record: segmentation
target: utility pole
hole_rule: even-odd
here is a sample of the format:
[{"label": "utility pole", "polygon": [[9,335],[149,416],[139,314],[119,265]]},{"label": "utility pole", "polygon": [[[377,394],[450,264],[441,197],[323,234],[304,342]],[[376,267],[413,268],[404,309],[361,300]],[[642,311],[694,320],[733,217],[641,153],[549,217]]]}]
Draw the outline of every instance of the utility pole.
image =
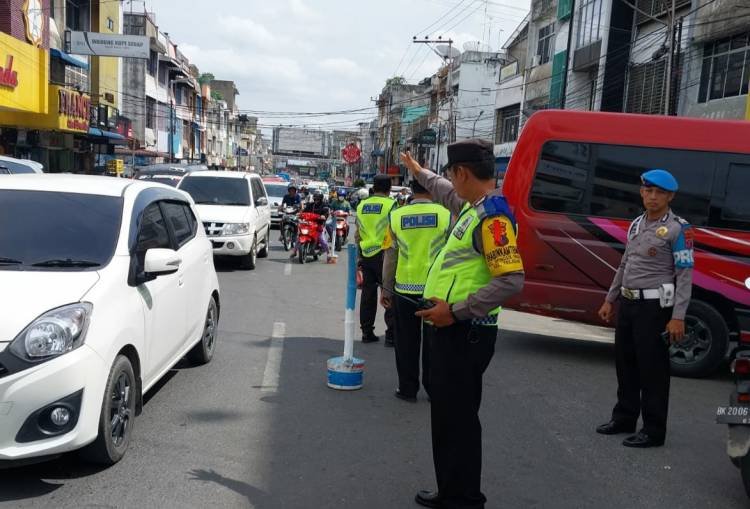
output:
[{"label": "utility pole", "polygon": [[670,10],[668,28],[668,43],[667,66],[667,74],[665,82],[666,86],[665,96],[664,115],[671,115],[671,95],[673,67],[674,38],[675,22],[675,0],[670,0]]},{"label": "utility pole", "polygon": [[568,34],[566,54],[566,59],[564,67],[564,73],[562,77],[562,87],[560,103],[560,108],[565,110],[566,101],[568,78],[569,64],[571,56],[571,51],[572,37],[575,14],[575,0],[571,0],[570,15],[568,29]]}]

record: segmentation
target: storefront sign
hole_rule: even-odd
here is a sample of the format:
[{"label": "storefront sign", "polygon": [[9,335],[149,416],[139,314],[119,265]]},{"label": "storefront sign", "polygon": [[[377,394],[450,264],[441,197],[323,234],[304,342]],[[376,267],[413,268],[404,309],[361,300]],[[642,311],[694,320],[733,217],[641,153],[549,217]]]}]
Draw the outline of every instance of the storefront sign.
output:
[{"label": "storefront sign", "polygon": [[23,7],[23,13],[26,30],[27,39],[35,46],[41,46],[43,41],[45,18],[45,12],[41,0],[25,0]]},{"label": "storefront sign", "polygon": [[58,88],[58,114],[61,118],[60,122],[65,122],[68,130],[75,131],[87,132],[89,127],[88,119],[90,107],[90,96],[67,89],[63,88]]},{"label": "storefront sign", "polygon": [[88,133],[89,127],[88,118],[91,100],[89,95],[81,93],[75,90],[69,89],[56,85],[48,85],[49,109],[47,113],[26,113],[0,112],[0,125],[11,125],[27,129],[57,131],[71,133]]},{"label": "storefront sign", "polygon": [[14,57],[9,54],[6,57],[5,67],[0,67],[0,86],[8,87],[14,90],[18,85],[18,73],[13,70],[13,65]]},{"label": "storefront sign", "polygon": [[80,55],[104,56],[149,59],[150,57],[150,42],[148,37],[142,36],[111,34],[92,32],[86,32],[70,31],[65,35],[69,37],[67,44],[69,53]]},{"label": "storefront sign", "polygon": [[47,52],[4,33],[0,32],[0,125],[9,125],[5,119],[5,112],[14,112],[46,113],[48,106],[47,86],[49,78],[49,57]]}]

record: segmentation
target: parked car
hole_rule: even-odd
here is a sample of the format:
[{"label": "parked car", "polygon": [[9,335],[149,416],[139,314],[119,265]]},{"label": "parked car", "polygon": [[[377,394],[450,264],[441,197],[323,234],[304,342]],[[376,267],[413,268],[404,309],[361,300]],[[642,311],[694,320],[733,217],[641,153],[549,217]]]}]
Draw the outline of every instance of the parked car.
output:
[{"label": "parked car", "polygon": [[6,156],[0,156],[0,175],[5,174],[20,174],[43,173],[43,165],[40,163],[32,160],[15,158]]},{"label": "parked car", "polygon": [[268,197],[262,179],[256,174],[233,172],[199,171],[191,173],[182,179],[178,187],[192,196],[195,201],[198,212],[206,232],[212,243],[214,255],[221,255],[239,258],[242,267],[249,270],[255,269],[257,258],[267,258],[270,244],[270,232],[271,216]]},{"label": "parked car", "polygon": [[643,212],[639,191],[641,174],[651,168],[664,168],[673,173],[681,185],[672,208],[694,226],[695,264],[692,299],[686,318],[687,340],[670,348],[673,373],[686,376],[705,376],[715,371],[725,358],[730,342],[750,343],[750,290],[745,286],[750,272],[750,201],[746,198],[750,183],[750,123],[661,116],[549,110],[535,113],[524,126],[504,178],[503,190],[513,208],[519,224],[519,245],[526,272],[525,289],[507,305],[528,312],[602,325],[597,313],[619,265],[630,222]]},{"label": "parked car", "polygon": [[288,193],[289,182],[281,180],[280,181],[270,182],[264,181],[264,185],[268,196],[271,215],[271,226],[280,226],[283,214],[279,211],[283,197]]},{"label": "parked car", "polygon": [[123,179],[74,175],[23,175],[0,181],[0,306],[3,310],[0,325],[0,460],[29,460],[52,456],[82,448],[85,457],[107,466],[120,460],[129,448],[135,417],[143,411],[143,395],[185,355],[198,365],[209,362],[214,354],[220,305],[218,282],[211,255],[211,246],[197,220],[189,195],[157,185]]}]

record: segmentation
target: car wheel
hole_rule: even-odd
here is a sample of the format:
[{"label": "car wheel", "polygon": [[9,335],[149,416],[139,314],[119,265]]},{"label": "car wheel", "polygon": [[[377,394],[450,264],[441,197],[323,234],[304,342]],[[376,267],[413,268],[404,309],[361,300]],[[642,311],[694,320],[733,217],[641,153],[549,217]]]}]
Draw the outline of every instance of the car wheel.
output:
[{"label": "car wheel", "polygon": [[726,323],[722,316],[713,306],[701,301],[692,301],[689,307],[685,318],[686,338],[679,344],[670,346],[671,371],[674,375],[686,377],[704,377],[714,373],[724,360],[727,352],[729,341],[729,331]]},{"label": "car wheel", "polygon": [[213,296],[210,299],[201,340],[189,351],[187,356],[189,361],[195,365],[201,365],[206,364],[211,361],[215,350],[218,331],[218,321],[219,317],[217,304]]},{"label": "car wheel", "polygon": [[250,251],[248,254],[241,258],[240,265],[242,269],[249,270],[253,270],[256,268],[257,256],[257,237],[254,241]]},{"label": "car wheel", "polygon": [[126,356],[121,355],[116,358],[110,371],[106,385],[100,414],[97,438],[94,442],[82,450],[83,457],[89,461],[103,465],[112,465],[118,462],[124,455],[131,439],[136,411],[137,385],[132,365]]},{"label": "car wheel", "polygon": [[258,258],[267,258],[269,254],[270,236],[270,226],[264,240],[263,248],[259,250],[257,254]]}]

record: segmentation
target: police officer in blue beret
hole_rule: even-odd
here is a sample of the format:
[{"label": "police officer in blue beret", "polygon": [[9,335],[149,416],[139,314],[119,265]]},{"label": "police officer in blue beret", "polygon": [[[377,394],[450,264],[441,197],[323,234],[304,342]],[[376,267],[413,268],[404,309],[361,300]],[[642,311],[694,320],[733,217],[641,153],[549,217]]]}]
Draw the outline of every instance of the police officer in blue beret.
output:
[{"label": "police officer in blue beret", "polygon": [[646,212],[632,222],[628,231],[626,248],[612,284],[599,313],[603,321],[610,322],[614,316],[614,304],[619,301],[615,339],[616,368],[618,381],[617,400],[609,422],[598,427],[596,431],[601,434],[610,435],[635,432],[639,414],[643,422],[642,430],[624,440],[623,446],[641,448],[662,446],[665,442],[670,380],[669,344],[682,341],[685,333],[684,319],[691,297],[693,260],[693,233],[689,224],[671,211],[670,205],[678,189],[678,182],[669,172],[662,169],[652,169],[641,176],[640,193]]}]

